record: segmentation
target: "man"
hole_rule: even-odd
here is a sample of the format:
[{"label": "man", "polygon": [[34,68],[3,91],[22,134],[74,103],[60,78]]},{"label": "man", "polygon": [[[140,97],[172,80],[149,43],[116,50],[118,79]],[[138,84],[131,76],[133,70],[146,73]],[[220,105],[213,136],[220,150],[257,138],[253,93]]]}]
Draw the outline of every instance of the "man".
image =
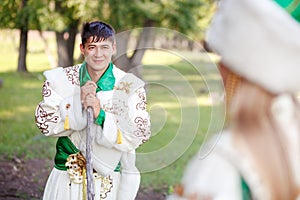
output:
[{"label": "man", "polygon": [[140,175],[135,165],[135,149],[150,138],[150,119],[146,109],[146,98],[143,81],[131,74],[127,74],[119,69],[111,62],[112,56],[116,49],[114,29],[109,25],[99,21],[84,24],[82,34],[82,41],[80,49],[85,60],[82,64],[64,68],[58,68],[44,72],[46,79],[42,89],[43,101],[38,104],[35,115],[37,126],[45,136],[58,137],[56,146],[55,165],[48,179],[45,189],[43,199],[47,200],[60,199],[86,199],[85,165],[86,133],[87,120],[86,111],[87,107],[92,107],[95,120],[91,128],[92,132],[92,150],[91,155],[94,172],[94,185],[95,199],[107,199],[112,200],[119,199],[130,200],[135,198],[139,187]]}]

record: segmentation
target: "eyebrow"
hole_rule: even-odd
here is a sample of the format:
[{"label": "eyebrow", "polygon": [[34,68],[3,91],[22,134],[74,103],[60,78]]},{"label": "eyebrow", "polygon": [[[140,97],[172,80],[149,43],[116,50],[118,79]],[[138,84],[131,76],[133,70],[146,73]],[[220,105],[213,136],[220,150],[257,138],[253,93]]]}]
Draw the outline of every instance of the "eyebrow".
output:
[{"label": "eyebrow", "polygon": [[[102,44],[100,45],[98,46],[104,47],[109,47],[109,45],[107,44]],[[89,44],[88,47],[94,47],[99,45],[97,45],[93,44]]]}]

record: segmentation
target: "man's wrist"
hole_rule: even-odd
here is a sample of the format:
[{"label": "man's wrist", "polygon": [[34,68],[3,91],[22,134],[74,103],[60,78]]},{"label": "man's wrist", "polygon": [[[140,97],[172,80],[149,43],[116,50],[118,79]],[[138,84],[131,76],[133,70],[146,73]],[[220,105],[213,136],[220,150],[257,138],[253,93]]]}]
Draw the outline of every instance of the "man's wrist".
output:
[{"label": "man's wrist", "polygon": [[98,115],[95,119],[95,123],[99,125],[102,125],[104,121],[105,117],[105,112],[102,110],[101,109]]},{"label": "man's wrist", "polygon": [[98,118],[99,115],[101,111],[101,109],[94,109],[94,117],[95,119]]}]

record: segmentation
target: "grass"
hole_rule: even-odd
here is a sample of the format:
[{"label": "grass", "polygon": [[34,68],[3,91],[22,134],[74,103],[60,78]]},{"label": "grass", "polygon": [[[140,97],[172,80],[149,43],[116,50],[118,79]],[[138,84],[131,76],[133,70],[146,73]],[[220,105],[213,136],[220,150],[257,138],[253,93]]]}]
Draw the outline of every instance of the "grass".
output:
[{"label": "grass", "polygon": [[54,143],[48,144],[51,140],[43,136],[39,131],[35,125],[34,116],[35,107],[41,99],[40,93],[41,89],[42,77],[40,73],[25,73],[1,72],[0,77],[3,81],[3,85],[0,89],[0,97],[1,95],[0,105],[0,155],[11,157],[14,156],[25,156],[29,158],[40,157],[45,157],[50,158],[50,155],[54,152],[52,148],[44,148],[51,145]]},{"label": "grass", "polygon": [[198,151],[201,144],[207,136],[220,130],[223,124],[223,109],[222,104],[212,104],[209,100],[209,98],[206,88],[217,89],[220,83],[217,75],[208,65],[210,64],[197,60],[193,60],[194,66],[182,59],[175,63],[168,65],[164,64],[160,65],[148,65],[144,66],[144,78],[149,83],[148,90],[148,101],[150,110],[152,127],[152,136],[149,142],[145,143],[137,152],[137,165],[140,170],[144,171],[142,178],[142,186],[156,188],[160,188],[157,186],[164,186],[164,188],[179,182],[186,165],[193,155]]},{"label": "grass", "polygon": [[[218,99],[214,102],[209,95],[222,89],[219,75],[213,66],[208,62],[206,56],[198,53],[184,52],[176,53],[168,51],[147,51],[143,61],[144,65],[143,76],[147,84],[148,108],[151,116],[152,130],[152,138],[137,150],[137,165],[142,173],[142,187],[150,187],[155,189],[166,188],[179,182],[185,167],[189,160],[198,150],[202,142],[206,139],[207,135],[216,132],[222,128],[223,122],[223,108]],[[12,43],[13,39],[7,31],[0,31],[0,40],[4,47],[0,51],[0,77],[3,81],[3,85],[0,89],[0,156],[7,157],[43,158],[52,159],[55,153],[55,143],[56,139],[43,136],[36,127],[34,120],[35,107],[41,99],[41,89],[44,79],[41,72],[50,68],[45,55],[38,49],[42,46],[37,39],[30,44],[32,49],[37,49],[28,54],[28,68],[31,73],[15,73],[16,66],[17,52]]]}]

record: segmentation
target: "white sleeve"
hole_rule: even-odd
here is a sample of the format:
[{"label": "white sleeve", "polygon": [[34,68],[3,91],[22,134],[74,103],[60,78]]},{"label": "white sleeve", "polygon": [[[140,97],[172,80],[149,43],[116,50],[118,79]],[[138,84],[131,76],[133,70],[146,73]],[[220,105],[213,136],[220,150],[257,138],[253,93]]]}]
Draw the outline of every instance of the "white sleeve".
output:
[{"label": "white sleeve", "polygon": [[114,147],[123,151],[130,151],[136,148],[148,140],[151,134],[150,129],[150,117],[147,111],[146,104],[146,94],[144,88],[139,88],[129,97],[128,102],[128,111],[121,115],[117,115],[116,118],[117,119],[116,123],[122,134],[122,144],[116,144]]},{"label": "white sleeve", "polygon": [[[103,134],[98,142],[103,145],[109,147],[113,147],[123,152],[127,152],[131,151],[135,149],[149,139],[151,134],[150,129],[150,117],[147,111],[146,106],[146,94],[144,88],[140,87],[131,93],[129,95],[122,91],[117,91],[101,92],[97,94],[97,95],[100,100],[101,108],[106,112],[106,116],[103,129]],[[119,130],[122,137],[122,143],[117,143],[117,136]]]},{"label": "white sleeve", "polygon": [[[67,136],[71,134],[73,130],[80,130],[84,128],[86,124],[86,118],[85,114],[82,110],[80,100],[80,94],[72,94],[74,96],[64,97],[56,92],[52,85],[50,81],[46,80],[44,83],[42,92],[43,100],[38,105],[35,112],[35,118],[37,126],[44,135],[49,136],[54,136],[58,137],[63,136]],[[69,125],[70,129],[65,131],[64,126],[66,115],[68,115],[69,121]]]},{"label": "white sleeve", "polygon": [[183,193],[182,197],[176,194],[171,195],[168,199],[188,199],[195,196],[199,199],[206,198],[217,200],[238,200],[242,199],[241,186],[241,177],[237,169],[227,160],[223,157],[215,153],[212,153],[205,158],[201,159],[196,156],[191,160],[186,169],[182,181]]}]

